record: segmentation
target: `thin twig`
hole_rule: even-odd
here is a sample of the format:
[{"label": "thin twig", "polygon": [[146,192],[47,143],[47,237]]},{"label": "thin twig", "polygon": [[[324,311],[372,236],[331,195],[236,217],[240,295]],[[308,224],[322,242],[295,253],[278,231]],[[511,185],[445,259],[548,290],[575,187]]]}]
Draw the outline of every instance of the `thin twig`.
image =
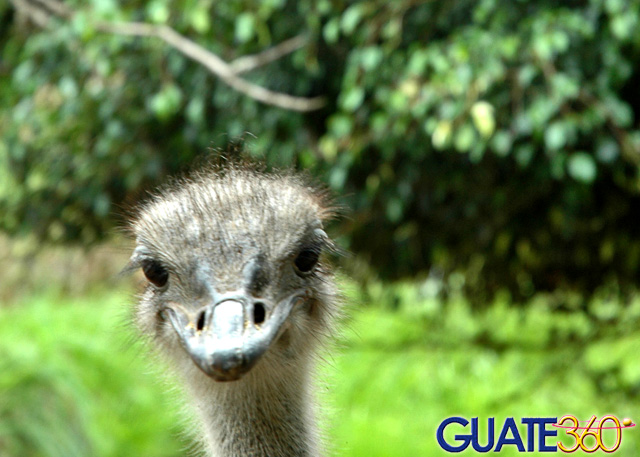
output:
[{"label": "thin twig", "polygon": [[229,66],[236,75],[247,72],[281,58],[301,48],[306,45],[308,41],[306,35],[299,35],[282,42],[277,45],[263,51],[257,54],[240,57],[230,62]]},{"label": "thin twig", "polygon": [[69,18],[73,15],[73,11],[65,4],[61,2],[54,0],[32,0],[32,3],[38,4],[43,7],[47,10],[62,18]]}]

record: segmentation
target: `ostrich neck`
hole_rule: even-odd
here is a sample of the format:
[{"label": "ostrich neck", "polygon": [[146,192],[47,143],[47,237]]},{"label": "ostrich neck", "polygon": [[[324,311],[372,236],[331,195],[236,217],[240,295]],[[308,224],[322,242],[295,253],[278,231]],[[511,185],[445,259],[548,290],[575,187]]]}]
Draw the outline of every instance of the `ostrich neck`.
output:
[{"label": "ostrich neck", "polygon": [[199,414],[203,422],[207,448],[212,456],[219,457],[251,456],[256,457],[318,457],[316,430],[314,426],[313,402],[309,387],[309,376],[305,370],[267,370],[256,367],[239,381],[220,383],[207,379],[192,390],[197,400]]}]

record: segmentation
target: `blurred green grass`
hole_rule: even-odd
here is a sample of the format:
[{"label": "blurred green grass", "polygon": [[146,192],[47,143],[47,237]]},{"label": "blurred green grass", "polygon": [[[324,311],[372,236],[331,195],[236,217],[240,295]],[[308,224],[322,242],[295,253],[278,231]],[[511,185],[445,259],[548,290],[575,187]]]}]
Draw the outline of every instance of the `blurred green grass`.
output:
[{"label": "blurred green grass", "polygon": [[[478,417],[485,434],[487,417],[495,417],[498,431],[506,417],[525,417],[575,415],[581,420],[610,413],[640,421],[638,394],[640,387],[640,335],[635,331],[640,318],[640,301],[617,306],[613,322],[609,312],[603,320],[576,312],[558,311],[542,295],[521,309],[500,300],[474,313],[463,299],[447,302],[416,296],[414,286],[404,285],[396,291],[404,295],[399,308],[390,310],[380,297],[351,297],[351,302],[373,300],[374,306],[351,306],[336,346],[323,355],[327,363],[320,370],[322,402],[328,404],[325,423],[333,456],[431,456],[450,455],[439,448],[435,436],[438,424],[448,416]],[[42,293],[0,307],[0,456],[60,457],[87,456],[183,456],[190,447],[189,425],[179,410],[182,400],[159,362],[149,357],[127,322],[132,293],[101,290],[78,298]],[[636,427],[623,432],[622,448],[614,455],[628,457],[639,455],[640,441]],[[508,446],[499,455],[520,455]],[[595,307],[610,306],[598,302]]]}]

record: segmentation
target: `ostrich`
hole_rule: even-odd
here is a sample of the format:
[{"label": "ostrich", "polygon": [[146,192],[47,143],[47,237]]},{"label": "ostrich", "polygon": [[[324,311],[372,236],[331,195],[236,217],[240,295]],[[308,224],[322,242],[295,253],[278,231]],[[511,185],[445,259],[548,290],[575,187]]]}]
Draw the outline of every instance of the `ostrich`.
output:
[{"label": "ostrich", "polygon": [[321,254],[334,246],[323,229],[323,223],[334,214],[327,193],[310,185],[301,177],[293,173],[267,174],[236,164],[200,173],[162,190],[139,209],[130,226],[137,242],[130,261],[130,268],[141,268],[148,282],[135,310],[135,320],[142,333],[169,358],[186,387],[202,425],[202,443],[211,456],[317,456],[321,452],[319,434],[315,426],[314,403],[311,384],[314,358],[319,343],[330,330],[338,307],[338,296],[333,277]]}]

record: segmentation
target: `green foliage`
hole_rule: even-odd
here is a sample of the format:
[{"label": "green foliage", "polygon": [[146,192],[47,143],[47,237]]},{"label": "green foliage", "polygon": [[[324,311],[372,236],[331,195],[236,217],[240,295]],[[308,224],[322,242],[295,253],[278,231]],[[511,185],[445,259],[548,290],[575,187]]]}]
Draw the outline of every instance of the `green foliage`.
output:
[{"label": "green foliage", "polygon": [[177,414],[174,400],[167,395],[159,378],[139,356],[142,350],[136,342],[136,350],[122,350],[131,347],[132,338],[122,325],[125,318],[122,306],[129,299],[123,294],[95,294],[74,302],[45,294],[8,307],[0,307],[0,332],[3,336],[0,346],[0,453],[4,455],[50,457],[122,456],[127,455],[171,456],[180,454],[184,447],[179,438],[181,420]]},{"label": "green foliage", "polygon": [[[321,400],[329,405],[325,416],[333,455],[379,457],[445,456],[435,440],[435,429],[444,418],[454,415],[482,418],[495,417],[498,425],[507,417],[558,416],[572,413],[582,420],[593,414],[637,418],[640,377],[636,362],[640,341],[636,330],[640,320],[640,302],[637,298],[627,305],[603,296],[590,301],[591,318],[582,311],[561,309],[553,296],[538,295],[526,308],[511,308],[505,295],[482,311],[474,311],[468,302],[460,298],[445,302],[434,298],[423,285],[403,283],[391,289],[375,284],[364,297],[350,292],[349,301],[366,300],[377,305],[352,308],[339,342],[322,358],[328,362],[321,370]],[[176,412],[177,399],[166,392],[173,389],[157,360],[144,356],[146,349],[131,343],[131,329],[123,325],[127,295],[101,292],[78,299],[41,295],[0,307],[0,453],[8,455],[42,457],[95,456],[180,456],[190,446],[182,431],[194,429]],[[619,457],[635,457],[640,441],[637,432],[625,431]],[[390,297],[397,297],[395,312],[386,308]],[[508,446],[501,455],[519,456]]]},{"label": "green foliage", "polygon": [[[637,395],[640,379],[634,354],[640,349],[640,339],[635,331],[640,320],[640,302],[637,297],[628,304],[604,295],[589,301],[589,314],[579,309],[569,311],[564,306],[570,299],[539,293],[524,307],[514,308],[504,293],[483,310],[474,310],[468,301],[459,297],[445,302],[435,297],[430,284],[401,283],[389,288],[376,283],[355,300],[376,304],[357,311],[341,344],[346,349],[335,362],[341,379],[335,382],[339,405],[348,404],[333,429],[334,441],[348,451],[345,455],[382,456],[449,455],[438,447],[435,437],[436,426],[448,416],[495,418],[500,425],[506,417],[554,417],[572,413],[582,420],[610,413],[622,417],[633,417],[638,405]],[[640,442],[635,432],[626,432],[619,454],[635,456]],[[513,449],[505,449],[502,454],[510,456],[521,455]]]},{"label": "green foliage", "polygon": [[[349,42],[350,55],[346,62],[337,112],[328,117],[328,131],[320,145],[333,170],[346,168],[332,184],[353,191],[352,203],[361,216],[352,224],[351,249],[368,254],[369,261],[387,276],[412,274],[429,265],[447,274],[458,269],[465,272],[467,289],[482,302],[483,292],[506,286],[519,298],[537,290],[569,285],[591,290],[611,276],[626,284],[634,280],[639,262],[635,223],[629,220],[639,207],[638,186],[640,155],[635,88],[639,73],[633,69],[640,50],[638,36],[616,32],[614,24],[627,14],[637,18],[640,2],[625,2],[615,7],[595,0],[583,6],[545,2],[434,2],[406,9],[389,7],[362,9],[359,27],[351,31],[353,5],[342,16],[340,39]],[[334,151],[349,150],[348,158]],[[402,34],[391,32],[401,26]]]},{"label": "green foliage", "polygon": [[[640,1],[530,2],[503,0],[409,1],[384,2],[205,0],[110,2],[66,2],[78,12],[72,21],[57,20],[45,30],[23,24],[8,3],[0,6],[0,38],[4,69],[0,76],[0,170],[0,228],[11,233],[35,232],[42,239],[92,242],[111,230],[114,213],[168,173],[178,172],[209,147],[221,148],[250,131],[247,147],[253,155],[265,157],[270,164],[311,168],[342,196],[354,215],[344,223],[346,247],[362,255],[383,277],[396,278],[429,270],[448,275],[457,271],[465,274],[464,287],[479,300],[505,286],[518,298],[566,285],[590,292],[608,280],[624,289],[634,281],[640,264],[640,239],[636,214],[640,208],[640,143],[638,83]],[[322,111],[303,115],[263,105],[235,91],[160,41],[99,33],[95,21],[123,22],[133,20],[169,25],[228,61],[263,50],[301,33],[309,38],[306,47],[243,76],[269,89],[300,95],[325,95],[330,103]]]}]

